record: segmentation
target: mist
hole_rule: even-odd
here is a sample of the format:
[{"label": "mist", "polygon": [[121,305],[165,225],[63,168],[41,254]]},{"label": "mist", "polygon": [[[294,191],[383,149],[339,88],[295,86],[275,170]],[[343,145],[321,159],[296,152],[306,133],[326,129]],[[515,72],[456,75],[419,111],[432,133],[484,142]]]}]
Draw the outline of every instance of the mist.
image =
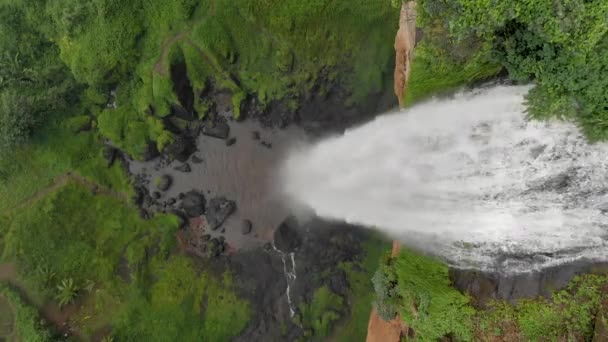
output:
[{"label": "mist", "polygon": [[439,257],[456,267],[515,272],[537,269],[580,259],[605,260],[608,255],[608,145],[604,143],[589,145],[575,125],[567,122],[526,120],[525,97],[531,86],[495,86],[458,94],[452,98],[429,101],[405,110],[387,113],[364,125],[350,129],[344,133],[292,151],[285,160],[281,174],[282,188],[294,207],[307,207],[322,217],[372,227],[403,243]]}]

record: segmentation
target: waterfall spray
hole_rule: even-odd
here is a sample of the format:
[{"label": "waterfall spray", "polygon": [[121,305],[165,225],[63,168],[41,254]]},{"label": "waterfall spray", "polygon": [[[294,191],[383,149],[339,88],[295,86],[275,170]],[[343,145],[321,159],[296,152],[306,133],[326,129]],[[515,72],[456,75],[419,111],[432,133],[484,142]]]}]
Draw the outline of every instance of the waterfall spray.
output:
[{"label": "waterfall spray", "polygon": [[436,100],[377,117],[374,121],[291,153],[283,168],[283,188],[294,204],[310,207],[320,216],[377,228],[406,244],[443,258],[455,267],[514,272],[525,271],[582,259],[608,260],[608,145],[604,143],[589,145],[574,124],[553,121],[539,122],[526,120],[524,98],[530,86],[497,86],[459,94],[450,99]]}]

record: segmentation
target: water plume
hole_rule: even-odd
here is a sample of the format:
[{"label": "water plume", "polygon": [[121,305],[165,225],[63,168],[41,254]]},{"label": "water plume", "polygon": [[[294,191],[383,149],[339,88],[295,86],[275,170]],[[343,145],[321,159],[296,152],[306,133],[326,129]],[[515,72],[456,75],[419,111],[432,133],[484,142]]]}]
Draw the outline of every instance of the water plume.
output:
[{"label": "water plume", "polygon": [[432,101],[383,115],[364,125],[292,152],[286,160],[282,172],[283,189],[293,202],[313,209],[319,216],[377,228],[402,242],[443,258],[455,267],[516,272],[545,267],[581,259],[600,261],[608,258],[608,145],[604,143],[589,144],[574,124],[554,121],[531,121],[526,119],[524,97],[530,86],[495,86],[456,95],[452,98]]}]

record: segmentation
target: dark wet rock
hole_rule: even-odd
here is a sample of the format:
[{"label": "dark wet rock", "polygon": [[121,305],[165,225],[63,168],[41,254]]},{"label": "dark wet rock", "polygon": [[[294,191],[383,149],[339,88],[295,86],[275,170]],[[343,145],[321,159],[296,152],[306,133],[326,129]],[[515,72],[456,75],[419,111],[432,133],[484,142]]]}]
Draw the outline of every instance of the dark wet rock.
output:
[{"label": "dark wet rock", "polygon": [[134,192],[132,198],[133,203],[138,206],[141,206],[143,202],[145,190],[143,188],[139,187],[135,187],[134,190]]},{"label": "dark wet rock", "polygon": [[191,161],[195,164],[199,164],[203,162],[204,160],[196,155],[193,155]]},{"label": "dark wet rock", "polygon": [[339,269],[332,272],[334,273],[330,275],[328,280],[328,284],[331,291],[342,296],[346,296],[348,294],[349,286],[346,274],[343,270]]},{"label": "dark wet rock", "polygon": [[608,273],[608,263],[592,263],[582,260],[570,264],[566,264],[548,268],[538,271],[516,274],[505,274],[494,272],[484,272],[472,270],[450,269],[449,274],[451,280],[456,288],[471,295],[477,307],[483,307],[490,301],[494,299],[506,300],[512,303],[524,298],[535,298],[541,296],[549,299],[552,292],[563,288],[577,275],[588,273],[597,273],[604,274]]},{"label": "dark wet rock", "polygon": [[222,234],[224,234],[226,232],[225,228],[222,228],[220,232]]},{"label": "dark wet rock", "polygon": [[195,119],[194,115],[183,107],[179,105],[172,105],[171,108],[171,115],[177,118],[184,120],[193,120]]},{"label": "dark wet rock", "polygon": [[147,145],[145,150],[143,154],[143,157],[145,161],[149,161],[159,156],[160,154],[157,148],[156,143],[150,141]]},{"label": "dark wet rock", "polygon": [[302,239],[299,232],[299,226],[297,220],[293,217],[289,217],[284,220],[274,232],[274,244],[276,248],[283,252],[288,253],[295,251],[302,243]]},{"label": "dark wet rock", "polygon": [[166,203],[171,206],[176,204],[176,202],[177,202],[175,198],[169,198]]},{"label": "dark wet rock", "polygon": [[216,197],[211,199],[209,203],[206,215],[207,221],[210,227],[210,229],[214,230],[218,229],[229,216],[233,213],[236,208],[236,205],[234,201],[228,200],[224,197]]},{"label": "dark wet rock", "polygon": [[537,146],[530,149],[530,155],[532,159],[535,159],[543,153],[547,146],[548,145],[539,145],[541,146]]},{"label": "dark wet rock", "polygon": [[161,195],[160,192],[156,191],[152,193],[152,198],[156,200],[160,199]]},{"label": "dark wet rock", "polygon": [[145,220],[146,220],[150,219],[150,215],[147,210],[143,209],[140,209],[139,215],[140,213],[140,218],[141,218]]},{"label": "dark wet rock", "polygon": [[260,138],[260,133],[257,131],[253,131],[252,134],[252,139],[255,140],[260,140],[261,136]]},{"label": "dark wet rock", "polygon": [[150,196],[148,192],[145,192],[143,196],[143,198],[141,206],[146,208],[150,208],[153,204],[153,200],[151,196]]},{"label": "dark wet rock", "polygon": [[226,122],[219,120],[213,121],[209,120],[202,129],[202,133],[205,135],[221,139],[227,139],[229,135],[230,128]]},{"label": "dark wet rock", "polygon": [[179,193],[178,195],[178,199],[181,200],[185,197],[185,194],[183,193]]},{"label": "dark wet rock", "polygon": [[183,198],[181,203],[184,210],[189,217],[197,217],[201,215],[205,212],[205,200],[204,195],[198,192],[194,191],[189,191],[191,192],[186,193]]},{"label": "dark wet rock", "polygon": [[176,170],[182,172],[187,173],[191,172],[191,168],[189,164],[187,163],[183,163],[183,164],[174,168]]},{"label": "dark wet rock", "polygon": [[269,149],[272,148],[272,143],[263,141],[262,140],[261,145]]},{"label": "dark wet rock", "polygon": [[108,168],[112,166],[114,163],[118,154],[118,150],[116,148],[109,146],[105,146],[103,150],[103,156],[106,161],[106,164]]},{"label": "dark wet rock", "polygon": [[226,141],[226,146],[231,146],[235,144],[236,143],[236,139],[237,138],[233,137],[227,140]]},{"label": "dark wet rock", "polygon": [[176,136],[172,143],[165,147],[164,152],[169,158],[177,160],[184,163],[188,160],[189,156],[193,153],[196,147],[194,142],[190,139],[184,136]]},{"label": "dark wet rock", "polygon": [[163,175],[156,179],[155,183],[157,188],[161,191],[167,191],[170,187],[172,184],[172,180],[171,176],[167,175]]},{"label": "dark wet rock", "polygon": [[576,169],[573,168],[561,173],[554,175],[542,180],[534,182],[530,187],[530,191],[548,191],[563,192],[575,181],[576,177]]},{"label": "dark wet rock", "polygon": [[251,221],[246,219],[241,223],[241,232],[244,236],[245,235],[249,234],[252,230],[252,223]]},{"label": "dark wet rock", "polygon": [[207,256],[210,257],[217,257],[222,254],[225,250],[225,244],[217,238],[212,238],[205,243],[205,251]]}]

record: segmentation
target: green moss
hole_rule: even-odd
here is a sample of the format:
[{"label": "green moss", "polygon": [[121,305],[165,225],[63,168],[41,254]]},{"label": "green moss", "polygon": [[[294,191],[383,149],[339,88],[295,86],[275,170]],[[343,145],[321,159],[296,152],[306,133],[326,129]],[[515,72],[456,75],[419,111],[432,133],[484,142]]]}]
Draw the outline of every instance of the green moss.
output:
[{"label": "green moss", "polygon": [[608,277],[597,275],[586,275],[574,278],[565,289],[554,293],[551,299],[533,299],[523,300],[513,306],[500,302],[491,303],[489,311],[479,312],[479,329],[483,335],[492,332],[499,336],[506,334],[518,334],[523,339],[532,341],[589,340],[593,337],[593,330],[597,311],[605,288],[608,283]]},{"label": "green moss", "polygon": [[[6,249],[7,259],[16,261],[22,274],[30,283],[44,292],[54,290],[57,280],[72,278],[76,284],[82,285],[87,280],[93,280],[97,282],[115,282],[115,273],[125,248],[136,241],[143,234],[153,234],[159,238],[170,237],[177,227],[177,218],[170,216],[158,216],[148,223],[143,222],[136,212],[126,207],[120,200],[105,196],[95,196],[77,184],[68,184],[40,202],[32,205],[18,212],[12,217],[6,239]],[[40,270],[50,269],[55,275],[52,283],[44,283],[39,278]]]},{"label": "green moss", "polygon": [[421,341],[434,341],[449,334],[466,341],[471,340],[473,336],[473,319],[476,311],[469,305],[469,298],[452,287],[448,275],[448,267],[442,262],[419,254],[404,248],[397,257],[389,261],[388,268],[384,271],[390,274],[389,279],[394,279],[395,289],[388,293],[400,316],[416,333],[417,339]]},{"label": "green moss", "polygon": [[344,308],[344,302],[343,298],[335,294],[326,286],[322,286],[313,292],[313,298],[309,304],[303,304],[300,306],[301,316],[301,322],[303,327],[311,329],[315,336],[320,338],[327,337],[329,334],[332,324],[340,318]]},{"label": "green moss", "polygon": [[379,236],[371,236],[363,245],[363,259],[359,262],[347,262],[338,266],[345,271],[348,277],[349,289],[349,293],[348,300],[350,304],[350,309],[348,313],[337,327],[333,331],[332,335],[334,341],[341,341],[345,342],[365,340],[367,333],[367,326],[374,299],[374,290],[370,279],[380,263],[382,257],[390,248],[390,244]]},{"label": "green moss", "polygon": [[[53,340],[50,332],[46,327],[41,324],[41,320],[36,309],[26,304],[17,291],[16,291],[4,283],[0,283],[0,296],[5,297],[8,301],[14,317],[14,325],[11,336],[7,339],[10,341],[13,336],[16,341],[49,342]],[[8,308],[0,308],[0,310],[4,310]],[[1,335],[0,335],[0,337],[6,337]]]},{"label": "green moss", "polygon": [[411,104],[427,98],[432,95],[440,94],[446,91],[454,90],[464,85],[472,83],[481,80],[489,79],[497,74],[501,71],[502,67],[494,63],[488,61],[488,52],[481,49],[464,61],[455,61],[446,56],[438,49],[423,41],[416,49],[415,56],[410,77],[409,86],[406,90],[405,95],[405,100],[406,104]]},{"label": "green moss", "polygon": [[239,299],[232,291],[232,279],[227,272],[219,280],[205,272],[199,273],[188,258],[175,257],[160,267],[157,273],[158,280],[151,286],[150,300],[146,300],[138,293],[139,289],[131,287],[129,291],[133,293],[115,320],[114,336],[121,340],[170,341],[194,341],[198,340],[225,341],[237,335],[246,326],[250,313],[249,303]]}]

